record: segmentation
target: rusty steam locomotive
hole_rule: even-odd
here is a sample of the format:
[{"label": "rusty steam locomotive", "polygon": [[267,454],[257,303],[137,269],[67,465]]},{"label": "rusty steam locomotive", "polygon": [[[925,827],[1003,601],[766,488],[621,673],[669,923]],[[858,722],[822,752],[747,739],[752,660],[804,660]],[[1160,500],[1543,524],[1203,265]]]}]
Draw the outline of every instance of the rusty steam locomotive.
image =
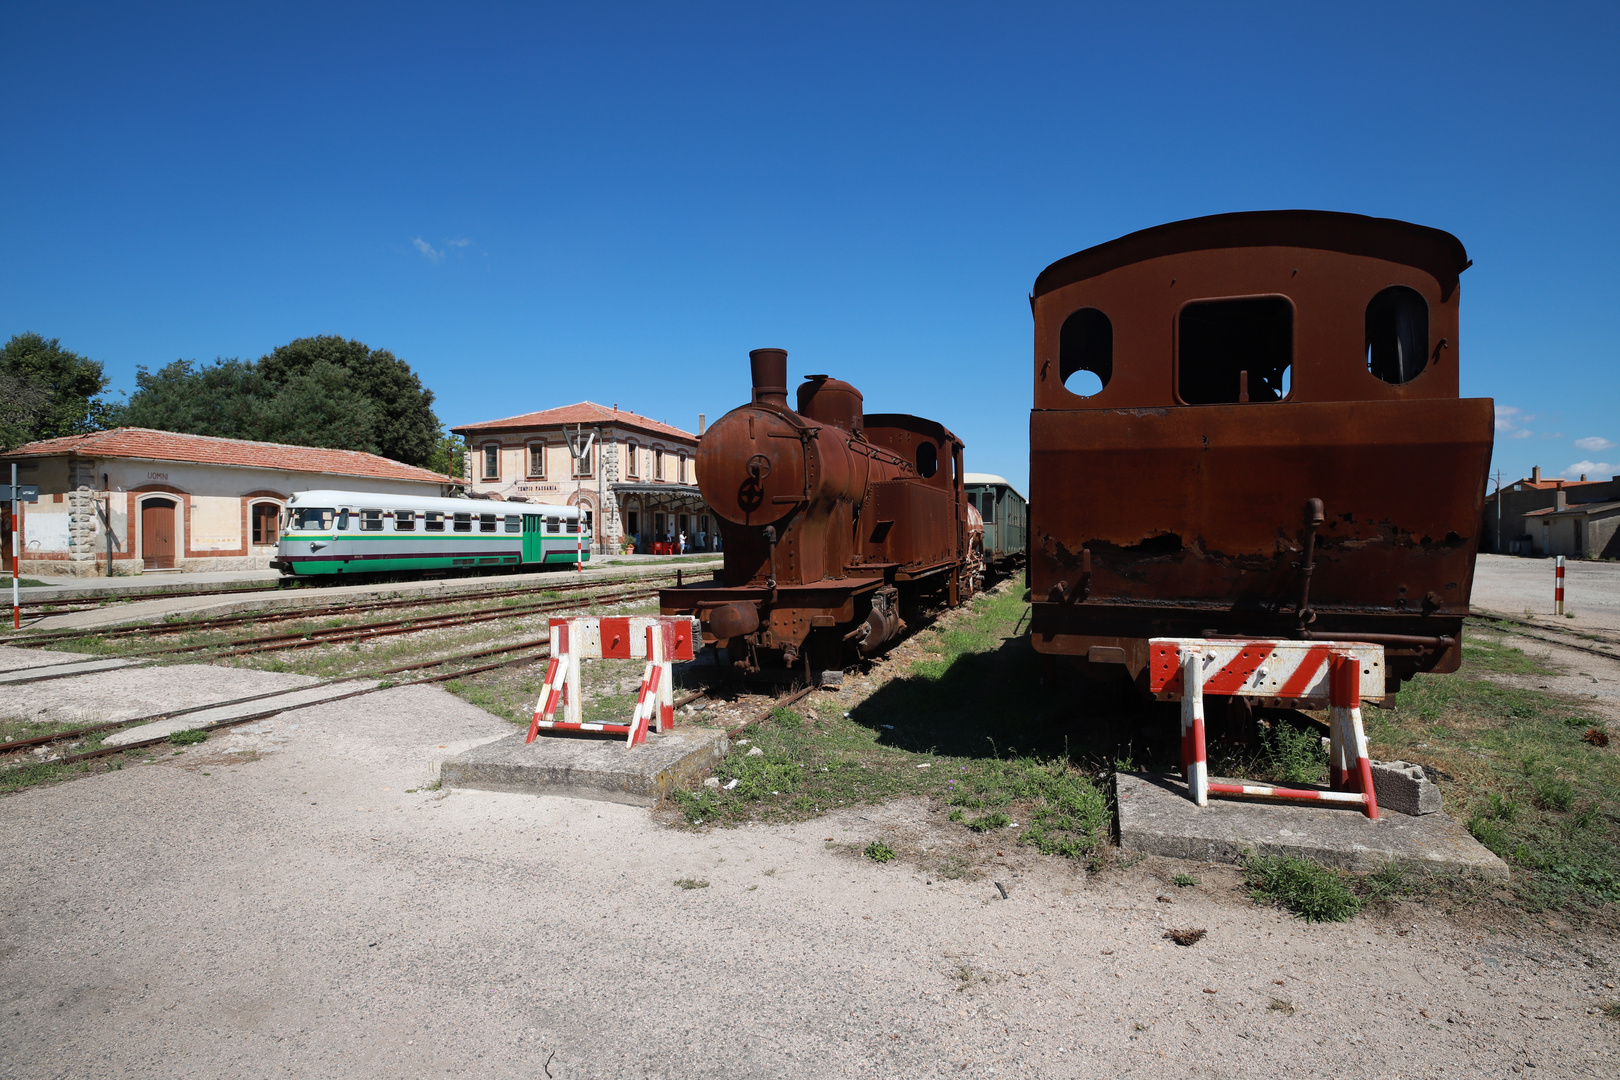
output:
[{"label": "rusty steam locomotive", "polygon": [[797,409],[787,403],[787,351],[761,348],[751,352],[752,401],[727,413],[704,433],[697,449],[696,470],[703,497],[720,522],[725,564],[713,581],[660,590],[660,608],[665,615],[694,615],[702,622],[702,639],[743,671],[804,667],[805,673],[840,668],[854,655],[874,655],[905,632],[906,620],[931,603],[958,604],[978,588],[983,568],[963,484],[963,442],[936,421],[903,414],[865,414],[862,395],[852,384],[823,375],[811,375],[797,390]]},{"label": "rusty steam locomotive", "polygon": [[1470,264],[1460,241],[1445,232],[1399,221],[1312,210],[1224,214],[1150,228],[1064,258],[1042,271],[1031,294],[1035,334],[1030,456],[1032,636],[1036,650],[1082,658],[1092,669],[1144,677],[1150,638],[1242,636],[1368,641],[1384,645],[1390,686],[1418,671],[1455,671],[1477,550],[1493,426],[1492,401],[1459,398],[1458,278]]}]

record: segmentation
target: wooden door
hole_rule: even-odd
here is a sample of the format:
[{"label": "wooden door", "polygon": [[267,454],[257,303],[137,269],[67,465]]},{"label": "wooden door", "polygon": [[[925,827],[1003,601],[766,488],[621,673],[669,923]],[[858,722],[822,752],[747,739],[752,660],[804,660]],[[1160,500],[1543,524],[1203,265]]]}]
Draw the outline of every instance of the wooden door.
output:
[{"label": "wooden door", "polygon": [[165,499],[150,499],[142,502],[141,513],[142,560],[145,569],[172,569],[175,565],[175,533],[174,518],[175,502]]}]

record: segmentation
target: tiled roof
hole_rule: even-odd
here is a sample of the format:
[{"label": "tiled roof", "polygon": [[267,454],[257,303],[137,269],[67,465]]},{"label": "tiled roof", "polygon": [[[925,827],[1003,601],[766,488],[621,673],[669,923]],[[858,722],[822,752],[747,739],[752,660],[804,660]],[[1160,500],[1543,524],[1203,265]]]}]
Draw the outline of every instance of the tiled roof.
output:
[{"label": "tiled roof", "polygon": [[1514,482],[1513,488],[1521,487],[1538,490],[1570,490],[1592,484],[1608,484],[1609,480],[1583,480],[1545,479],[1538,481],[1531,478],[1524,478]]},{"label": "tiled roof", "polygon": [[195,435],[139,428],[118,428],[104,431],[37,441],[0,454],[0,458],[43,457],[67,454],[100,458],[121,458],[269,469],[316,474],[369,477],[446,484],[464,481],[365,452],[319,448]]},{"label": "tiled roof", "polygon": [[617,424],[676,439],[695,442],[697,438],[695,434],[634,413],[586,401],[571,405],[500,419],[458,426],[451,429],[455,434],[498,433],[561,425],[584,424]]},{"label": "tiled roof", "polygon": [[1573,514],[1587,514],[1606,513],[1620,507],[1620,502],[1604,502],[1574,503],[1568,504],[1562,511],[1555,507],[1547,507],[1525,513],[1522,517],[1543,516],[1559,516]]}]

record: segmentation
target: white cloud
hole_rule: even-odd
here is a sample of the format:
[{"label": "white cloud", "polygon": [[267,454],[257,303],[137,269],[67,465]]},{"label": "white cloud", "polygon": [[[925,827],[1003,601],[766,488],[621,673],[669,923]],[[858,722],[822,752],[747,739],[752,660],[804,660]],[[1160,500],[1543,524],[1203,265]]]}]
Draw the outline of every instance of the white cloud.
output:
[{"label": "white cloud", "polygon": [[1576,439],[1574,445],[1579,449],[1590,452],[1598,452],[1615,447],[1616,443],[1602,437],[1595,436]]},{"label": "white cloud", "polygon": [[451,240],[445,242],[446,247],[459,247],[463,248],[469,246],[472,241],[466,238],[460,238]]},{"label": "white cloud", "polygon": [[436,249],[420,237],[413,238],[413,243],[422,255],[431,261],[436,263],[442,261],[444,255],[443,251]]},{"label": "white cloud", "polygon": [[1517,439],[1531,437],[1534,433],[1521,425],[1538,418],[1534,416],[1522,414],[1522,410],[1516,407],[1497,405],[1495,409],[1495,428],[1500,437]]},{"label": "white cloud", "polygon": [[1583,460],[1567,467],[1562,475],[1569,479],[1577,479],[1584,474],[1590,479],[1605,478],[1615,475],[1620,475],[1620,463],[1596,462],[1589,460]]}]

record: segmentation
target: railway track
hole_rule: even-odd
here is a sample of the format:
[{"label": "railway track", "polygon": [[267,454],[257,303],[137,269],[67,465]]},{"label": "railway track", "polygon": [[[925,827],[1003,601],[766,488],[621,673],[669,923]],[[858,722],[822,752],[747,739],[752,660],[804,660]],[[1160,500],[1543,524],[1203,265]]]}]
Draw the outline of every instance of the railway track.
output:
[{"label": "railway track", "polygon": [[[1620,633],[1613,636],[1592,633],[1592,631],[1541,623],[1503,614],[1487,612],[1470,612],[1469,618],[1482,622],[1506,623],[1516,628],[1506,631],[1520,636],[1610,659],[1620,661]],[[1607,648],[1597,647],[1594,642],[1611,646]]]},{"label": "railway track", "polygon": [[91,637],[114,640],[128,637],[175,634],[242,625],[359,614],[365,612],[474,602],[542,592],[577,593],[616,585],[677,580],[677,574],[664,573],[641,576],[628,576],[565,584],[538,590],[532,586],[480,591],[448,597],[407,598],[369,602],[364,601],[272,612],[253,612],[237,615],[109,628],[104,630],[71,628],[33,633],[3,640],[0,644],[26,647]]}]

